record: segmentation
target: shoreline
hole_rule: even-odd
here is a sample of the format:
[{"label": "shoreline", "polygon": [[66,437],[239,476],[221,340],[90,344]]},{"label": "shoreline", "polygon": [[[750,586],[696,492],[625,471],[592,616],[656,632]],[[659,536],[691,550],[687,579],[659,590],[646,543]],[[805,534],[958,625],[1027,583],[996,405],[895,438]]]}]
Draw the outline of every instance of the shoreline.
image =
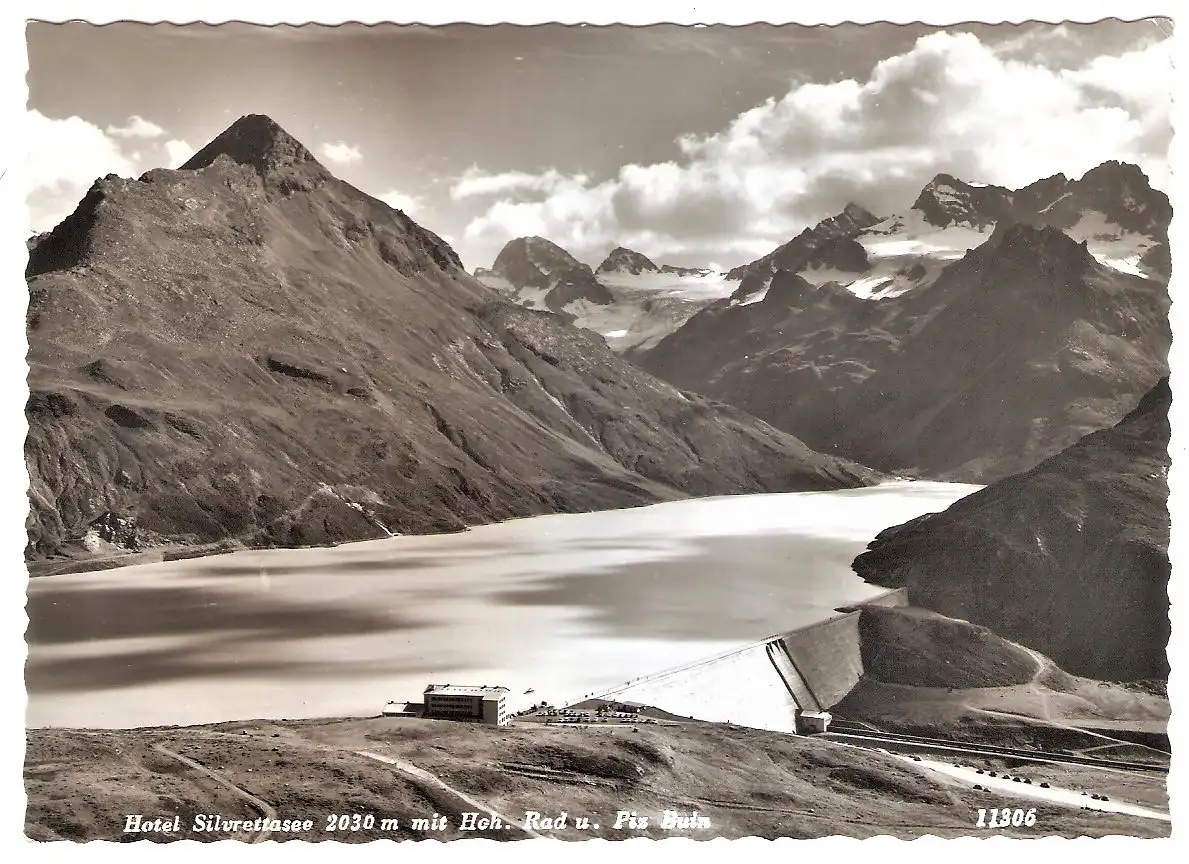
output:
[{"label": "shoreline", "polygon": [[[979,484],[961,483],[939,480],[893,477],[865,486],[786,492],[750,492],[678,498],[627,507],[559,513],[555,512],[528,515],[464,526],[456,530],[417,534],[392,534],[386,537],[365,538],[321,545],[287,546],[250,546],[232,537],[206,543],[165,545],[92,557],[69,558],[65,556],[24,562],[28,580],[121,569],[148,564],[157,564],[199,558],[210,558],[246,552],[325,550],[381,541],[459,535],[494,526],[507,525],[528,520],[619,512],[631,512],[669,505],[696,502],[709,502],[746,497],[752,498],[778,496],[862,493],[881,488],[906,488],[923,483],[971,487],[970,495],[984,487]],[[48,567],[56,568],[49,572],[33,572]]]}]

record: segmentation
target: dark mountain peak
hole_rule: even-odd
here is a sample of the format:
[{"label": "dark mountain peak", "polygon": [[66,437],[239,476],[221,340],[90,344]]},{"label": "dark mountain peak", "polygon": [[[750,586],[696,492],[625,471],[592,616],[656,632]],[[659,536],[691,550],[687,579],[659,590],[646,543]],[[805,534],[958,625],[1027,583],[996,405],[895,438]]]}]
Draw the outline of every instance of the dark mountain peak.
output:
[{"label": "dark mountain peak", "polygon": [[848,202],[842,211],[837,216],[833,217],[834,222],[841,226],[845,226],[847,233],[853,233],[876,224],[883,220],[860,205],[853,202]]},{"label": "dark mountain peak", "polygon": [[[1073,228],[1088,218],[1088,225],[1100,224],[1098,231],[1104,233],[1123,231],[1146,235],[1160,244],[1166,242],[1168,226],[1172,216],[1172,208],[1165,193],[1153,189],[1145,173],[1136,165],[1112,160],[1095,167],[1077,180],[1071,180],[1060,174],[1033,183],[1012,194],[1010,218],[1014,221],[1049,224],[1064,230]],[[1153,270],[1157,273],[1163,272],[1156,261]]]},{"label": "dark mountain peak", "polygon": [[1013,198],[1020,199],[1050,199],[1045,203],[1051,203],[1052,199],[1065,192],[1070,182],[1069,178],[1063,173],[1058,173],[1049,177],[1039,179],[1018,190],[1013,194]]},{"label": "dark mountain peak", "polygon": [[523,253],[543,263],[555,261],[563,263],[568,267],[576,267],[587,266],[576,260],[567,250],[544,237],[534,235],[512,240],[506,245],[505,249],[511,247],[513,251]]},{"label": "dark mountain peak", "polygon": [[807,301],[818,293],[818,289],[797,273],[784,269],[780,269],[775,272],[764,298],[761,302],[764,308],[789,308],[803,306]]},{"label": "dark mountain peak", "polygon": [[580,262],[564,249],[546,238],[534,235],[516,238],[508,242],[498,254],[492,267],[492,272],[518,288],[549,288],[554,282],[557,275],[573,270],[590,270],[590,266]]},{"label": "dark mountain peak", "polygon": [[1124,210],[1138,211],[1151,210],[1154,218],[1167,222],[1171,220],[1171,209],[1166,195],[1152,186],[1149,178],[1141,168],[1135,164],[1111,160],[1103,163],[1087,172],[1075,185],[1093,199],[1109,208],[1113,205]]},{"label": "dark mountain peak", "polygon": [[976,194],[979,189],[999,189],[997,187],[967,182],[947,172],[942,172],[935,175],[922,189],[921,196],[943,196],[949,194],[969,195]]},{"label": "dark mountain peak", "polygon": [[557,270],[550,274],[553,286],[543,299],[546,307],[555,312],[564,312],[567,305],[579,301],[585,301],[598,305],[608,305],[614,303],[615,298],[608,288],[598,281],[594,273],[588,265],[582,264],[578,266]]},{"label": "dark mountain peak", "polygon": [[923,189],[911,208],[921,212],[928,223],[941,227],[960,225],[982,228],[994,223],[1007,214],[1011,205],[1011,193],[1002,187],[975,185],[958,179],[947,173],[938,173]]},{"label": "dark mountain peak", "polygon": [[1139,187],[1150,186],[1150,181],[1148,177],[1139,166],[1134,164],[1115,160],[1109,160],[1089,170],[1081,179],[1083,183],[1107,182],[1132,183]]},{"label": "dark mountain peak", "polygon": [[618,271],[631,273],[637,275],[643,272],[655,272],[659,270],[658,266],[644,255],[628,248],[619,246],[612,251],[596,269],[598,273]]},{"label": "dark mountain peak", "polygon": [[943,172],[935,175],[933,179],[926,185],[925,189],[941,187],[968,188],[973,188],[970,184],[960,180],[954,176],[948,173]]},{"label": "dark mountain peak", "polygon": [[1086,241],[1079,243],[1060,230],[1052,226],[1032,224],[1005,220],[992,237],[992,242],[996,243],[1000,251],[1008,251],[1012,249],[1049,249],[1072,252],[1079,249],[1086,249]]},{"label": "dark mountain peak", "polygon": [[1166,194],[1152,187],[1149,178],[1137,165],[1111,160],[1091,169],[1081,179],[1070,184],[1081,209],[1100,211],[1110,221],[1129,231],[1146,234],[1161,242],[1165,242],[1172,215],[1172,207]]},{"label": "dark mountain peak", "polygon": [[1035,225],[1023,222],[1012,222],[1006,219],[998,224],[990,239],[972,254],[982,265],[1013,270],[1026,269],[1045,274],[1057,272],[1074,273],[1083,272],[1094,267],[1096,263],[1088,248],[1087,241],[1078,242],[1059,229],[1048,225]]},{"label": "dark mountain peak", "polygon": [[241,117],[181,166],[183,170],[196,170],[208,166],[220,156],[225,156],[240,164],[251,166],[263,177],[283,169],[306,166],[326,172],[307,148],[266,115],[251,114]]},{"label": "dark mountain peak", "polygon": [[1064,173],[1060,172],[1046,178],[1038,179],[1028,186],[1023,188],[1054,186],[1061,186],[1069,183],[1069,179]]},{"label": "dark mountain peak", "polygon": [[841,212],[820,222],[812,229],[807,229],[807,233],[819,236],[851,236],[865,228],[878,223],[881,220],[859,205],[849,202]]},{"label": "dark mountain peak", "polygon": [[803,229],[797,236],[760,259],[732,269],[725,275],[728,280],[742,280],[751,275],[766,275],[781,269],[798,272],[808,267],[829,267],[852,272],[864,272],[868,266],[866,254],[861,245],[854,239],[860,232],[883,220],[853,202],[847,204],[842,212],[822,220],[812,227]]}]

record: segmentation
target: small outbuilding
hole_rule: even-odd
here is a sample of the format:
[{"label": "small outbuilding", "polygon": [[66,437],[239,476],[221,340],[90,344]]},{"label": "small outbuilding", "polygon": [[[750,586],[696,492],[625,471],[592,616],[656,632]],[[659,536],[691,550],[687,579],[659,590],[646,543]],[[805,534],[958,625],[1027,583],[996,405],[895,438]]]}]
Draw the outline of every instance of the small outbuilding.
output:
[{"label": "small outbuilding", "polygon": [[832,718],[828,712],[822,711],[809,711],[797,708],[794,713],[795,729],[796,733],[801,735],[818,734],[828,731],[829,724]]},{"label": "small outbuilding", "polygon": [[400,701],[393,701],[386,704],[382,712],[382,716],[415,717],[422,717],[424,710],[424,704],[420,703]]}]

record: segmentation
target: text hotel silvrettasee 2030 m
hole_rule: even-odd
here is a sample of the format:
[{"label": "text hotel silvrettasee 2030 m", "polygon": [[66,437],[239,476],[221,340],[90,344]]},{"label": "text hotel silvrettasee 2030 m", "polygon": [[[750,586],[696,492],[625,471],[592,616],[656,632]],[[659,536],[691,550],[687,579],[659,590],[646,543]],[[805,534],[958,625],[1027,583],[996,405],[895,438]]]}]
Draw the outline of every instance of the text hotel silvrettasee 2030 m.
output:
[{"label": "text hotel silvrettasee 2030 m", "polygon": [[[185,826],[180,817],[151,817],[140,814],[125,815],[124,833],[181,834],[183,830],[193,833],[230,833],[245,832],[296,833],[313,831],[318,827],[326,833],[348,833],[358,831],[394,831],[406,826],[413,830],[445,830],[451,826],[450,818],[440,814],[408,818],[353,813],[349,814],[327,814],[319,818],[230,818],[217,814],[198,814]],[[495,815],[469,811],[460,812],[456,826],[459,831],[482,831],[519,828],[531,831],[558,831],[570,828],[581,830],[599,830],[601,826],[596,817],[574,816],[564,811],[551,816],[529,810],[519,824]],[[654,826],[666,830],[704,830],[712,828],[710,818],[694,811],[686,812],[665,809],[659,814],[647,814],[634,811],[616,811],[611,827],[615,830],[642,831]]]}]

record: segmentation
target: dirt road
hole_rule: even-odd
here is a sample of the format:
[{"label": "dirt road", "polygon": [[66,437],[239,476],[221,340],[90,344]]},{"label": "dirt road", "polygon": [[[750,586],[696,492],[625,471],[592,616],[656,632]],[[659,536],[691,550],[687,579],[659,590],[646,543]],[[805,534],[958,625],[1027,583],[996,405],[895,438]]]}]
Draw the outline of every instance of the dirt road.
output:
[{"label": "dirt road", "polygon": [[397,770],[415,779],[438,787],[457,797],[476,810],[484,813],[490,818],[497,818],[505,824],[512,824],[530,838],[544,839],[544,836],[524,826],[521,822],[506,815],[440,779],[435,775],[405,760],[397,759],[366,751],[356,751],[358,755],[388,764]]},{"label": "dirt road", "polygon": [[267,826],[267,822],[279,818],[276,810],[268,803],[243,789],[223,775],[190,758],[171,750],[160,744],[154,744],[153,749],[162,754],[176,760],[205,775],[217,783],[245,800],[265,818],[266,826],[249,842],[254,843],[263,842],[268,839],[271,833]]}]

